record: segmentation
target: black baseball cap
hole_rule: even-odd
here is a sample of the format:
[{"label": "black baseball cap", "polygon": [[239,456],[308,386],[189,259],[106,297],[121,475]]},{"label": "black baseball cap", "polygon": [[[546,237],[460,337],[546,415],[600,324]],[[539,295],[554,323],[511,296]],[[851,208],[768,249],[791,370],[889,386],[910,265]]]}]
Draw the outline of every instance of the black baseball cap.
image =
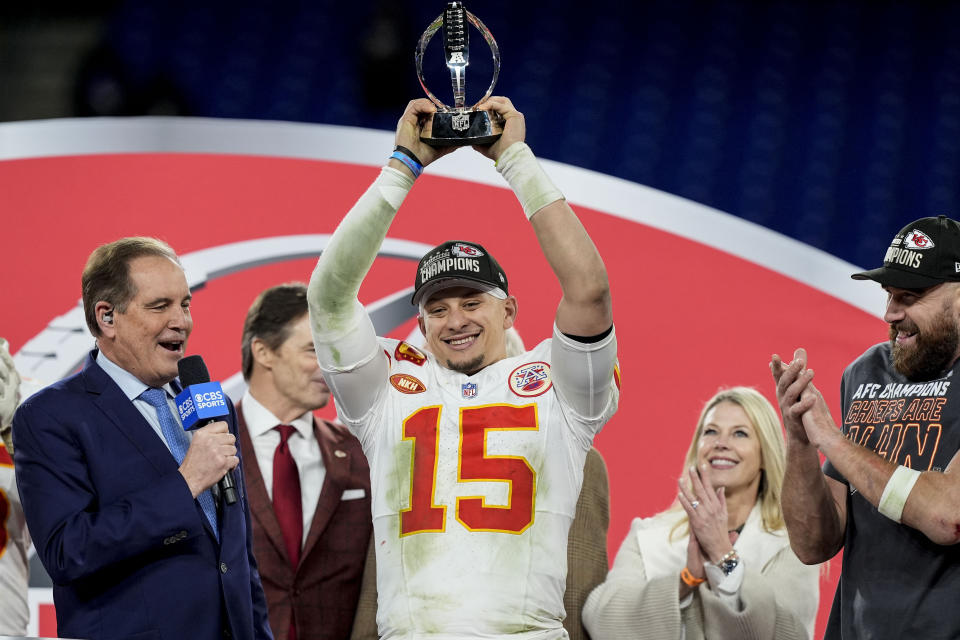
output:
[{"label": "black baseball cap", "polygon": [[414,293],[411,300],[412,304],[416,306],[423,300],[429,299],[432,294],[442,289],[459,286],[466,286],[486,292],[499,298],[505,298],[508,290],[507,278],[499,263],[480,244],[463,241],[448,241],[427,252],[419,262],[416,276]]},{"label": "black baseball cap", "polygon": [[903,227],[895,236],[886,252],[882,267],[854,274],[850,277],[859,280],[871,279],[883,285],[904,289],[925,289],[946,281],[960,281],[960,222],[943,216],[922,218]]}]

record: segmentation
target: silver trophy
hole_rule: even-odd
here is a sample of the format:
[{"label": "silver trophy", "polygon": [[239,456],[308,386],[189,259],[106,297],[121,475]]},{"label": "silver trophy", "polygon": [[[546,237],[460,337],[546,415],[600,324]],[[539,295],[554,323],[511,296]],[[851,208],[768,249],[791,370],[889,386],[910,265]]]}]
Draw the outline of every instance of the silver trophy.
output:
[{"label": "silver trophy", "polygon": [[[435,147],[475,145],[486,145],[494,142],[502,135],[504,121],[497,113],[490,111],[479,111],[475,108],[491,95],[499,75],[500,65],[499,49],[489,29],[474,15],[466,10],[461,2],[448,2],[443,13],[429,25],[421,37],[415,55],[417,76],[427,96],[437,107],[438,111],[423,122],[420,137],[423,142]],[[467,22],[478,29],[491,49],[493,57],[493,75],[492,80],[484,96],[470,108],[465,105],[466,68],[469,64],[469,34]],[[423,73],[423,56],[429,42],[435,33],[442,28],[443,34],[445,61],[450,72],[455,104],[451,107],[443,103],[427,87]]]}]

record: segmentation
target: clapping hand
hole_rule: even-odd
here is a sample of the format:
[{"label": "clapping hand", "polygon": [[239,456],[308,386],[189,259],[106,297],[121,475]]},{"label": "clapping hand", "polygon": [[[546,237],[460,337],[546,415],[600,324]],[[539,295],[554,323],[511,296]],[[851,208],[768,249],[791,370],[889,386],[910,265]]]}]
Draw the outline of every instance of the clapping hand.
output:
[{"label": "clapping hand", "polygon": [[[713,488],[706,465],[700,471],[694,465],[688,469],[688,480],[687,484],[681,478],[678,499],[687,514],[690,527],[690,541],[688,545],[688,569],[697,577],[703,577],[703,562],[708,560],[714,563],[719,562],[732,547],[731,537],[728,532],[728,515],[724,487]],[[696,562],[696,566],[689,563]],[[697,549],[691,550],[694,545]]]},{"label": "clapping hand", "polygon": [[836,438],[839,433],[830,413],[829,409],[822,395],[813,383],[814,373],[812,369],[807,368],[807,355],[804,349],[798,348],[794,354],[794,359],[790,364],[783,363],[779,356],[774,354],[770,362],[771,369],[776,385],[777,397],[788,438],[803,445],[810,444],[822,448],[822,443],[832,437]]}]

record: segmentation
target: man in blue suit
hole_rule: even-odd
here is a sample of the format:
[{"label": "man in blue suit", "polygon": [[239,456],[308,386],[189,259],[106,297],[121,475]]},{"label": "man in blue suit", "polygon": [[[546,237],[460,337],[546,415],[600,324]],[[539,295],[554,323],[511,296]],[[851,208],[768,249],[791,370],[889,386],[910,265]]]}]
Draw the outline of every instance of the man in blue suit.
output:
[{"label": "man in blue suit", "polygon": [[[237,416],[231,404],[228,418],[185,434],[180,424],[173,400],[180,389],[175,377],[193,325],[188,284],[177,256],[167,244],[151,238],[125,238],[95,249],[82,275],[82,297],[86,321],[97,342],[81,371],[35,394],[19,408],[14,419],[15,466],[25,514],[39,556],[53,581],[59,636],[97,640],[156,640],[271,639],[265,600],[252,551],[251,524],[235,440]],[[234,505],[220,504],[216,482],[234,467],[240,498]]]}]

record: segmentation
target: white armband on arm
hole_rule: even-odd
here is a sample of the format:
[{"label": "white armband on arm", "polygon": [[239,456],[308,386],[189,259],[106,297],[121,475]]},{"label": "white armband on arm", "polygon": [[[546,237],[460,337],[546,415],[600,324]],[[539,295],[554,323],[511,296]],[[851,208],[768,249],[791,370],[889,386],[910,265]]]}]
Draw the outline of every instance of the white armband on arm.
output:
[{"label": "white armband on arm", "polygon": [[556,188],[539,163],[528,145],[523,142],[515,142],[502,152],[497,161],[497,169],[506,180],[518,198],[528,219],[545,206],[563,198],[563,194]]},{"label": "white armband on arm", "polygon": [[898,466],[889,479],[882,493],[878,506],[879,512],[899,524],[906,501],[921,473],[920,471],[903,466]]}]

